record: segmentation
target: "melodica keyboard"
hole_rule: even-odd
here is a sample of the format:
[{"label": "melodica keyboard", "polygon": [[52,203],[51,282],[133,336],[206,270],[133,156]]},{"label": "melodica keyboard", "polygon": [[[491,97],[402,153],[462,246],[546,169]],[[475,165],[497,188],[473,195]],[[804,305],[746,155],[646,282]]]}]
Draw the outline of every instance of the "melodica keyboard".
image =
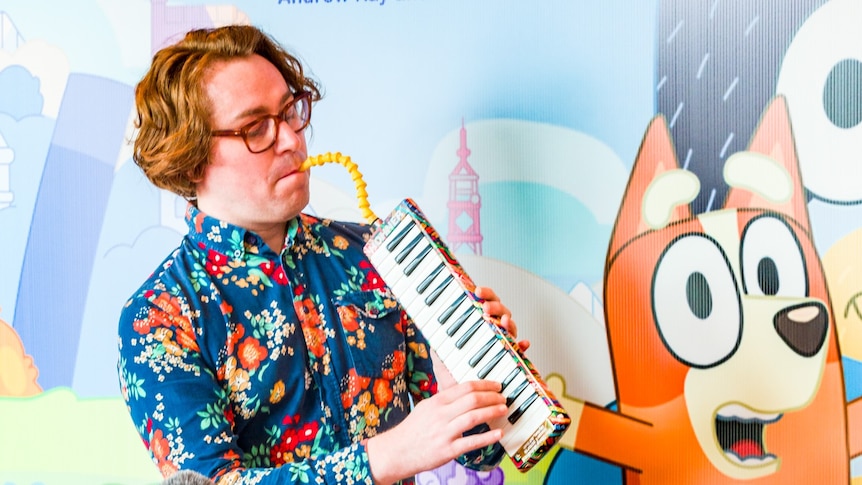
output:
[{"label": "melodica keyboard", "polygon": [[508,416],[487,424],[492,428],[502,428],[503,436],[500,443],[519,471],[525,472],[543,457],[570,425],[570,419],[527,358],[519,352],[517,344],[511,336],[494,322],[484,319],[480,300],[474,295],[475,285],[412,200],[406,199],[378,226],[365,246],[364,251],[382,278],[457,381],[489,379],[501,382],[509,411]]}]

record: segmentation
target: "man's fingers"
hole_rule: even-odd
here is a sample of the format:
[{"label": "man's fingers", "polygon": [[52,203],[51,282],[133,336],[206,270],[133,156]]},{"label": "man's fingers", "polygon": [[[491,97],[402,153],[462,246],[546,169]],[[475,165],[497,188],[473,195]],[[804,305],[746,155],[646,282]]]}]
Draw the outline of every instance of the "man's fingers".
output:
[{"label": "man's fingers", "polygon": [[465,436],[463,436],[453,441],[452,446],[456,451],[459,456],[471,451],[491,445],[497,442],[502,438],[503,434],[501,429],[490,429],[488,432],[472,434]]}]

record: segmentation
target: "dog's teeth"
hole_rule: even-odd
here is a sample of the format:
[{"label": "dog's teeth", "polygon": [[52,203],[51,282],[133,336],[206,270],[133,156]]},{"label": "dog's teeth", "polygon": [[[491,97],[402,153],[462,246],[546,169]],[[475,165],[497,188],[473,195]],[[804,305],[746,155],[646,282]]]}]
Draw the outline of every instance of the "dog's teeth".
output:
[{"label": "dog's teeth", "polygon": [[758,421],[771,422],[776,420],[782,416],[778,413],[773,413],[769,414],[759,413],[747,407],[737,404],[733,404],[722,407],[717,413],[719,419],[736,419],[746,421],[756,420]]},{"label": "dog's teeth", "polygon": [[734,453],[729,452],[725,454],[732,461],[738,464],[748,466],[757,466],[765,464],[773,461],[776,459],[775,455],[769,454],[764,455],[760,457],[750,457],[742,459]]}]

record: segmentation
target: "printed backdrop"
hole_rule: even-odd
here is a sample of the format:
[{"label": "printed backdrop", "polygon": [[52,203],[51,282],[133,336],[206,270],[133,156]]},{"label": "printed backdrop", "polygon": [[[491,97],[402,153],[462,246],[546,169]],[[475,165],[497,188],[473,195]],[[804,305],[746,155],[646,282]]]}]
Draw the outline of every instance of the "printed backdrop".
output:
[{"label": "printed backdrop", "polygon": [[[189,0],[59,1],[1,0],[0,5],[0,484],[154,484],[160,481],[124,410],[116,375],[116,324],[123,302],[183,236],[183,201],[152,187],[131,160],[133,90],[154,52],[192,28],[251,22],[269,32],[303,60],[324,88],[324,99],[314,107],[309,153],[340,152],[350,156],[364,174],[373,211],[382,218],[406,196],[415,199],[476,282],[494,287],[513,313],[534,365],[570,398],[613,410],[618,399],[605,318],[603,284],[609,240],[645,131],[657,114],[666,121],[679,166],[694,173],[701,189],[690,200],[694,214],[719,210],[728,190],[722,170],[730,154],[745,150],[766,107],[777,94],[786,98],[815,242],[829,282],[847,402],[862,394],[859,369],[862,358],[862,182],[862,3],[855,0],[572,1],[470,0],[247,0],[218,4]],[[420,476],[421,483],[623,483],[621,460],[614,456],[591,457],[565,446],[556,448],[529,473],[520,475],[508,462],[492,473],[474,474],[452,464]],[[315,167],[309,213],[360,221],[352,181],[340,166]],[[465,211],[453,213],[452,201],[470,201]],[[652,446],[624,440],[617,448]],[[852,461],[851,476],[862,475],[862,465]],[[454,190],[467,177],[469,192]]]}]

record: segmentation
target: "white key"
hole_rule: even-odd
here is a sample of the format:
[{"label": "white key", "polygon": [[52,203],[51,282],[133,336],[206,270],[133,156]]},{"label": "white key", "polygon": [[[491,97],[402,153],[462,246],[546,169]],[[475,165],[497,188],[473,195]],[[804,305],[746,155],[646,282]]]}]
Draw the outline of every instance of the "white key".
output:
[{"label": "white key", "polygon": [[448,283],[446,288],[430,306],[425,303],[431,291],[430,288],[423,297],[415,299],[407,309],[414,321],[422,322],[421,327],[426,339],[439,332],[445,333],[445,325],[441,325],[438,319],[443,312],[449,309],[463,292],[454,280]]},{"label": "white key", "polygon": [[507,352],[500,361],[496,364],[488,375],[483,379],[500,382],[502,384],[506,378],[516,369],[518,368],[516,363],[511,354]]},{"label": "white key", "polygon": [[501,350],[498,339],[492,335],[491,338],[487,339],[485,343],[469,351],[467,358],[462,360],[458,365],[462,381],[471,380],[480,380],[478,373],[484,366],[498,355],[498,351]]},{"label": "white key", "polygon": [[[469,313],[467,319],[457,327],[457,331],[439,345],[435,350],[443,362],[451,369],[458,361],[450,363],[449,356],[457,352],[456,343],[476,325],[482,326],[486,323],[482,315],[481,309],[474,307]],[[453,327],[451,326],[446,328],[448,333]],[[461,321],[463,314],[458,317]],[[453,322],[454,325],[459,322]]]},{"label": "white key", "polygon": [[[436,351],[445,345],[445,341],[453,339],[448,333],[468,311],[472,313],[477,310],[473,303],[469,298],[465,298],[458,306],[449,318],[441,325],[439,331],[434,332],[430,337],[426,337],[429,343]],[[466,321],[461,325],[467,325]]]},{"label": "white key", "polygon": [[[397,281],[394,285],[389,285],[392,292],[411,317],[415,316],[410,309],[411,305],[414,300],[421,299],[423,296],[418,293],[417,288],[422,281],[434,272],[439,266],[439,262],[431,258],[425,258],[428,260],[422,262],[410,278],[405,277],[398,267],[391,271],[388,277]],[[387,277],[383,277],[385,281],[389,284]],[[441,268],[440,273],[446,268]]]},{"label": "white key", "polygon": [[496,338],[485,321],[473,335],[461,349],[455,347],[451,353],[446,356],[441,356],[452,374],[461,383],[472,369],[468,361],[475,355],[490,341]]},{"label": "white key", "polygon": [[488,379],[493,380],[492,375],[498,367],[505,367],[506,358],[510,360],[510,354],[498,338],[484,357],[479,361],[477,365],[471,368],[465,376],[463,380],[484,380]]}]

